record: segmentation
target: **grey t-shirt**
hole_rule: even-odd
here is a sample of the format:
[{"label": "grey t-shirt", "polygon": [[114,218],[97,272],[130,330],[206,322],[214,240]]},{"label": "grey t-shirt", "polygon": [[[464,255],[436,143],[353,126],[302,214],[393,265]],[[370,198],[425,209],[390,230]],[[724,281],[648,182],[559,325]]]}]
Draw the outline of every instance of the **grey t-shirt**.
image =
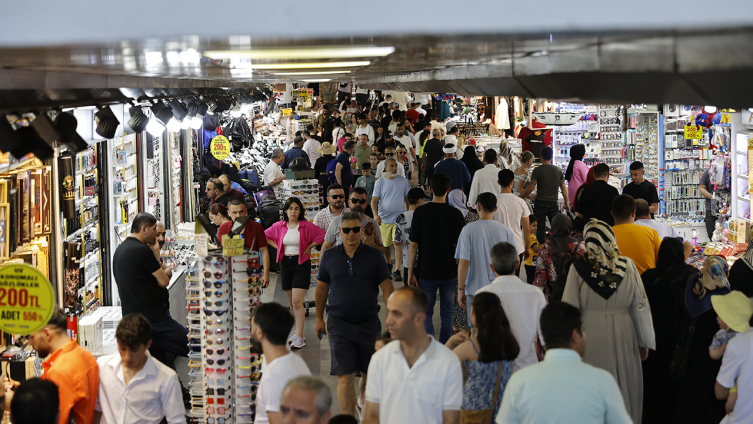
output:
[{"label": "grey t-shirt", "polygon": [[[342,244],[342,238],[339,230],[341,226],[342,218],[342,214],[333,219],[329,226],[325,235],[325,241],[332,243],[335,246]],[[362,226],[365,226],[372,221],[375,232],[375,242],[378,246],[382,246],[382,240],[380,228],[376,221],[372,218],[365,215],[361,222]],[[363,242],[364,236],[362,231],[361,238]]]},{"label": "grey t-shirt", "polygon": [[[713,193],[711,185],[710,168],[707,168],[703,173],[700,180],[700,184],[705,186],[708,192]],[[711,214],[713,207],[713,200],[707,199],[705,201],[705,209],[707,212],[707,216],[711,216]]]},{"label": "grey t-shirt", "polygon": [[564,181],[564,176],[560,168],[554,165],[541,165],[533,170],[531,177],[531,182],[536,182],[537,194],[536,201],[556,202],[558,201],[558,191],[560,186]]}]

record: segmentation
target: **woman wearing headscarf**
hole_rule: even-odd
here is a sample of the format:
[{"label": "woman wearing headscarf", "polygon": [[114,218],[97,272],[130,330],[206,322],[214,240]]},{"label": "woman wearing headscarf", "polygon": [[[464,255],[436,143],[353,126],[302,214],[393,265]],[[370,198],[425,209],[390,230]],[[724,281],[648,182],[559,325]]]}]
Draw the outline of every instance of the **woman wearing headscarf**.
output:
[{"label": "woman wearing headscarf", "polygon": [[750,241],[746,250],[742,257],[734,263],[729,272],[729,282],[731,291],[732,290],[740,291],[749,298],[753,297],[753,228],[752,226],[747,237]]},{"label": "woman wearing headscarf", "polygon": [[684,287],[688,280],[689,276],[697,272],[696,268],[685,263],[683,244],[678,238],[666,238],[662,241],[658,254],[657,267],[645,271],[641,276],[649,303],[652,307],[652,317],[656,340],[656,349],[642,364],[644,386],[643,403],[643,424],[655,423],[660,424],[673,423],[677,389],[670,373],[670,367],[679,332],[682,325],[682,312],[672,290],[672,286],[678,284]]},{"label": "woman wearing headscarf", "polygon": [[589,168],[582,160],[586,152],[584,144],[575,144],[570,149],[570,160],[565,175],[565,180],[568,181],[568,199],[575,199],[576,193],[579,187],[586,181]]},{"label": "woman wearing headscarf", "polygon": [[643,382],[640,362],[648,356],[648,349],[655,349],[655,338],[649,304],[637,269],[632,259],[620,255],[611,227],[603,221],[592,220],[585,227],[586,254],[573,262],[569,271],[562,300],[579,308],[583,316],[583,324],[588,331],[588,342],[585,349],[584,362],[607,371],[616,379],[628,412],[635,424],[641,424],[643,400]]},{"label": "woman wearing headscarf", "polygon": [[582,233],[584,227],[586,223],[584,215],[577,211],[577,202],[582,194],[584,190],[588,185],[592,184],[595,180],[595,167],[591,167],[588,171],[586,181],[576,190],[575,198],[571,198],[572,206],[575,213],[575,218],[573,222],[574,232]]},{"label": "woman wearing headscarf", "polygon": [[[484,168],[484,165],[475,153],[475,147],[471,145],[467,145],[465,148],[463,158],[459,160],[465,164],[471,176],[471,181],[472,181],[476,171]],[[468,195],[470,190],[470,183],[467,188],[464,190],[466,195]]]},{"label": "woman wearing headscarf", "polygon": [[557,214],[552,221],[551,235],[549,241],[538,253],[537,269],[533,284],[543,290],[548,301],[557,301],[561,299],[570,264],[575,257],[584,255],[586,251],[585,243],[572,237],[572,222],[565,214]]},{"label": "woman wearing headscarf", "polygon": [[500,169],[508,169],[514,171],[518,169],[521,165],[520,160],[513,154],[512,150],[506,142],[505,142],[500,145],[499,163]]},{"label": "woman wearing headscarf", "polygon": [[[461,189],[453,189],[448,195],[447,201],[449,205],[459,210],[463,215],[467,224],[474,221],[478,220],[478,214],[474,211],[470,211],[466,206],[467,198]],[[457,297],[457,290],[456,290],[454,302],[452,323],[454,332],[457,332],[461,330],[470,330],[471,327],[468,321],[468,312],[459,305]],[[456,265],[460,261],[456,260]]]},{"label": "woman wearing headscarf", "polygon": [[712,423],[719,422],[725,417],[725,402],[717,400],[714,391],[715,382],[722,362],[710,358],[709,347],[716,333],[720,328],[717,322],[717,315],[712,306],[710,298],[714,295],[722,295],[730,293],[726,261],[721,256],[710,256],[704,261],[702,271],[694,273],[685,281],[676,281],[672,283],[673,294],[683,315],[682,327],[680,333],[681,342],[677,346],[682,355],[675,355],[677,367],[671,371],[678,387],[676,407],[674,413],[674,423]]}]

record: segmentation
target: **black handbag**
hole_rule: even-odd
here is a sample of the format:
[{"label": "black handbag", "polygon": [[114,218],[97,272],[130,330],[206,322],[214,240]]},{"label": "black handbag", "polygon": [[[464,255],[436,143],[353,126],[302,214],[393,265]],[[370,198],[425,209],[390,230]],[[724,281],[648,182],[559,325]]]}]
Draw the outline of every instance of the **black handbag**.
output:
[{"label": "black handbag", "polygon": [[693,317],[683,329],[675,347],[669,369],[669,373],[675,382],[678,382],[684,378],[688,365],[690,350],[697,321],[697,317]]}]

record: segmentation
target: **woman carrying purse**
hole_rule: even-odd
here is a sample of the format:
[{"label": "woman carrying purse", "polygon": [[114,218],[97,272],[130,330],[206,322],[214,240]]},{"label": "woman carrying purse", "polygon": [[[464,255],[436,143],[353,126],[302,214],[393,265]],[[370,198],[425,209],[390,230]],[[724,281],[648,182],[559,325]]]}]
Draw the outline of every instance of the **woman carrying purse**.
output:
[{"label": "woman carrying purse", "polygon": [[446,346],[454,352],[467,368],[468,376],[463,392],[460,420],[460,424],[491,424],[498,413],[505,388],[511,376],[515,360],[520,350],[518,343],[511,330],[510,325],[497,295],[487,292],[480,292],[473,297],[471,315],[473,328],[470,338],[462,332],[457,333],[446,342]]}]

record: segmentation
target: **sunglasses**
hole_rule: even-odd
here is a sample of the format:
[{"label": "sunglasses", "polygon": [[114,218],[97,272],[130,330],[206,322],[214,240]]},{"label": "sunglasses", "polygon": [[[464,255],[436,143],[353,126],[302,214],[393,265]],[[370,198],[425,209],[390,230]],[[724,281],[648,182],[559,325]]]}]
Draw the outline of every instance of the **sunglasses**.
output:
[{"label": "sunglasses", "polygon": [[393,156],[396,154],[394,153],[385,153],[385,156]]},{"label": "sunglasses", "polygon": [[222,306],[223,303],[229,302],[229,300],[223,300],[219,301],[213,301],[215,302],[210,301],[206,301],[204,302],[206,307],[212,307],[213,305],[218,307]]},{"label": "sunglasses", "polygon": [[[216,378],[218,379],[206,379],[207,385],[225,386],[225,380],[221,378]],[[229,387],[228,389],[224,389],[229,391]]]},{"label": "sunglasses", "polygon": [[209,335],[216,334],[223,334],[227,332],[228,331],[222,328],[218,328],[216,329],[209,329],[205,330],[205,334]]},{"label": "sunglasses", "polygon": [[333,199],[343,199],[345,198],[344,194],[340,194],[338,195],[331,195],[330,197]]},{"label": "sunglasses", "polygon": [[234,289],[234,292],[246,292],[251,296],[257,296],[262,294],[262,289],[259,285],[254,287],[250,287],[247,289]]},{"label": "sunglasses", "polygon": [[[215,320],[209,319],[205,321],[208,326],[216,325],[219,326],[223,325],[224,321],[220,319]],[[212,354],[211,352],[208,353]]]},{"label": "sunglasses", "polygon": [[213,293],[217,298],[223,297],[222,296],[227,292],[221,291],[223,290],[214,291],[214,292],[210,290],[209,291],[205,291],[205,296],[208,298],[210,298]]},{"label": "sunglasses", "polygon": [[220,375],[224,375],[227,371],[229,369],[225,368],[214,368],[209,367],[205,368],[206,373],[209,374],[215,373],[215,372]]},{"label": "sunglasses", "polygon": [[215,281],[217,282],[204,281],[203,284],[206,289],[210,288],[213,286],[217,288],[222,288],[224,281]]},{"label": "sunglasses", "polygon": [[219,397],[221,398],[207,398],[207,404],[213,405],[214,404],[221,405],[225,405],[225,400],[227,399]]},{"label": "sunglasses", "polygon": [[207,316],[211,316],[213,312],[218,317],[228,312],[228,310],[209,310],[205,309],[204,311]]},{"label": "sunglasses", "polygon": [[361,199],[351,198],[350,201],[351,203],[358,204],[366,204],[367,200],[368,199]]},{"label": "sunglasses", "polygon": [[215,414],[224,415],[226,411],[226,408],[224,407],[216,407],[218,408],[212,407],[208,407],[207,409],[207,413],[210,414]]},{"label": "sunglasses", "polygon": [[210,271],[205,270],[203,273],[204,277],[208,279],[209,277],[210,279],[213,275],[216,279],[221,279],[224,275],[226,273],[222,272],[217,272],[213,273]]},{"label": "sunglasses", "polygon": [[260,367],[256,366],[238,366],[235,368],[241,369],[245,369],[250,370],[251,373],[256,373],[257,371]]},{"label": "sunglasses", "polygon": [[225,264],[225,260],[224,257],[217,257],[214,262],[210,259],[204,259],[203,262],[204,268],[208,268],[211,266],[218,269],[222,268]]},{"label": "sunglasses", "polygon": [[352,231],[357,234],[358,233],[360,233],[362,229],[362,227],[358,226],[360,227],[341,227],[341,231],[342,230],[344,234],[348,234]]},{"label": "sunglasses", "polygon": [[216,360],[212,359],[206,359],[207,364],[212,365],[216,364],[215,363],[215,361],[217,365],[224,365],[227,360],[225,359],[220,359]]},{"label": "sunglasses", "polygon": [[[226,418],[222,417],[217,418],[215,422],[215,418],[211,417],[208,417],[207,420],[207,424],[226,424]],[[249,415],[251,414],[246,414]]]},{"label": "sunglasses", "polygon": [[294,191],[293,194],[296,195],[301,195],[318,193],[318,190],[301,190],[299,191]]},{"label": "sunglasses", "polygon": [[212,355],[216,353],[218,355],[223,355],[226,351],[226,349],[222,348],[224,349],[215,349],[217,350],[211,349],[206,349],[207,354]]},{"label": "sunglasses", "polygon": [[296,189],[315,188],[319,187],[318,186],[317,184],[313,184],[307,185],[303,184],[305,185],[294,185],[290,188]]},{"label": "sunglasses", "polygon": [[216,395],[220,396],[224,396],[226,392],[230,392],[231,388],[229,387],[227,388],[220,388],[216,389],[212,388],[207,388],[206,391],[207,395],[212,396]]}]

